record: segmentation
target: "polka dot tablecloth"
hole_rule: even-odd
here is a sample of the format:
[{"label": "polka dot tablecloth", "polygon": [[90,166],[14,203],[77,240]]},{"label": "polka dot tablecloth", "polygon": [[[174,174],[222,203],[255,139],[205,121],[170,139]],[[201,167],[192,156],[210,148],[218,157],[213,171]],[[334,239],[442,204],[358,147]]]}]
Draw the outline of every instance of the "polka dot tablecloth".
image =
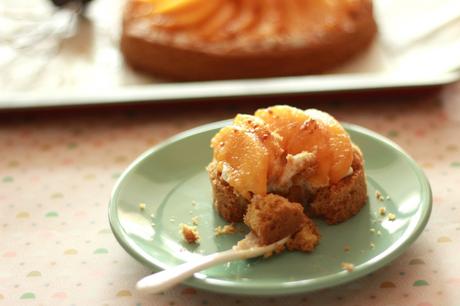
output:
[{"label": "polka dot tablecloth", "polygon": [[[365,126],[392,139],[404,148],[422,167],[430,180],[434,196],[433,211],[428,225],[417,241],[398,259],[386,267],[352,283],[310,294],[271,298],[243,297],[211,293],[183,286],[178,286],[159,295],[147,295],[136,292],[134,285],[137,280],[148,274],[149,270],[133,259],[118,245],[109,228],[107,210],[111,190],[117,178],[132,160],[145,150],[172,135],[198,125],[234,116],[236,112],[251,112],[256,107],[239,103],[194,107],[183,105],[176,107],[121,110],[85,111],[57,113],[37,112],[2,114],[0,122],[0,305],[98,305],[131,305],[136,306],[163,305],[345,305],[349,306],[380,305],[448,306],[460,305],[460,102],[451,97],[460,97],[459,88],[453,88],[443,96],[429,96],[414,100],[350,102],[327,102],[315,106],[330,112],[341,120]],[[299,99],[297,106],[309,107],[309,103]]]}]

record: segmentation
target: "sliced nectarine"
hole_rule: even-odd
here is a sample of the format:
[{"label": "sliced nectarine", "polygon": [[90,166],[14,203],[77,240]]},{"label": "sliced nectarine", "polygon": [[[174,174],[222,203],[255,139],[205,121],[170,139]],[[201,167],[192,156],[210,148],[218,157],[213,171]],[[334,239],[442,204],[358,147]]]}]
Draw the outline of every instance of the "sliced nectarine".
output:
[{"label": "sliced nectarine", "polygon": [[329,178],[332,183],[336,183],[347,174],[352,163],[353,159],[353,152],[350,138],[348,134],[337,120],[329,114],[315,109],[310,109],[305,111],[311,118],[324,125],[327,133],[328,142],[327,145],[330,152],[330,161]]},{"label": "sliced nectarine", "polygon": [[259,140],[266,149],[268,154],[269,165],[268,176],[270,178],[274,178],[278,177],[281,173],[283,165],[284,151],[281,147],[280,143],[281,137],[275,133],[271,132],[267,124],[261,119],[257,117],[249,115],[244,115],[240,114],[235,117],[234,121],[234,125],[240,126],[247,131],[256,135]]},{"label": "sliced nectarine", "polygon": [[211,146],[214,150],[214,157],[219,163],[219,167],[222,172],[222,178],[226,181],[240,194],[247,199],[250,199],[252,194],[265,195],[267,190],[267,182],[269,163],[268,153],[265,147],[254,133],[245,131],[242,127],[230,126],[222,129],[215,135],[211,142]]}]

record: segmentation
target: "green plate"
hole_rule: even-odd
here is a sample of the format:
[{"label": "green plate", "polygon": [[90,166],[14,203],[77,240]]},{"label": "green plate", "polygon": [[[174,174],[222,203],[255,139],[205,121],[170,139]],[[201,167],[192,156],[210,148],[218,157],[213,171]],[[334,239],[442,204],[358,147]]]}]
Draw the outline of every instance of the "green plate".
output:
[{"label": "green plate", "polygon": [[[267,259],[260,258],[232,262],[211,268],[196,274],[185,282],[189,286],[217,292],[251,295],[278,295],[308,292],[345,283],[361,277],[386,265],[403,253],[420,234],[427,223],[430,214],[432,198],[429,183],[420,168],[401,148],[389,140],[373,132],[354,125],[344,124],[352,139],[363,150],[368,186],[369,202],[359,214],[342,224],[331,226],[317,220],[322,237],[320,244],[313,253],[285,252]],[[215,226],[227,224],[212,208],[211,188],[205,168],[211,159],[210,138],[229,121],[224,121],[199,127],[176,136],[146,152],[130,165],[117,182],[112,194],[109,209],[109,218],[114,235],[128,253],[154,271],[169,268],[199,256],[228,249],[244,236],[245,226],[240,224],[241,234],[215,236],[214,231]],[[195,246],[184,243],[179,231],[180,223],[192,224],[192,217],[197,217],[201,243]],[[387,212],[395,214],[396,219],[390,222],[387,216],[381,216],[378,211],[380,207],[385,207]],[[341,268],[342,261],[354,264],[354,270],[350,273]],[[376,198],[376,191],[381,192],[385,200],[381,201]],[[146,203],[146,209],[140,209],[139,203]]]}]

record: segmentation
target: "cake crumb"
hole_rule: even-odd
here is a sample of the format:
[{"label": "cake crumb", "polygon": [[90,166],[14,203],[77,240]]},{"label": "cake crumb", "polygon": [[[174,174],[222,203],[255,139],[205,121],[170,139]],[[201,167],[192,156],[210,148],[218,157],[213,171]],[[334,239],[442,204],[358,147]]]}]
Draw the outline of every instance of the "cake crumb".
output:
[{"label": "cake crumb", "polygon": [[342,262],[341,265],[342,269],[349,271],[347,272],[352,272],[354,268],[354,265],[351,263],[346,262]]},{"label": "cake crumb", "polygon": [[155,218],[155,214],[152,213],[150,216],[151,219],[154,219]]},{"label": "cake crumb", "polygon": [[192,206],[195,207],[196,207],[197,203],[194,199],[192,202]]},{"label": "cake crumb", "polygon": [[375,248],[375,244],[371,242],[370,245],[371,249],[374,249]]},{"label": "cake crumb", "polygon": [[380,201],[384,201],[385,198],[384,197],[381,192],[377,190],[375,193],[376,199]]},{"label": "cake crumb", "polygon": [[199,220],[198,216],[194,216],[192,219],[192,224],[194,225],[198,225]]},{"label": "cake crumb", "polygon": [[390,221],[394,221],[396,219],[396,215],[392,213],[389,213],[388,216],[388,220]]},{"label": "cake crumb", "polygon": [[351,249],[352,248],[348,245],[345,245],[344,248],[344,252],[349,252]]},{"label": "cake crumb", "polygon": [[388,194],[385,199],[388,200],[390,200],[390,196]]},{"label": "cake crumb", "polygon": [[218,236],[226,234],[234,234],[237,230],[237,229],[233,223],[223,226],[217,226],[215,229],[215,236]]},{"label": "cake crumb", "polygon": [[199,234],[196,227],[194,226],[190,226],[186,224],[180,224],[180,231],[184,239],[187,243],[192,244],[197,243],[200,238]]},{"label": "cake crumb", "polygon": [[174,224],[175,220],[174,218],[170,218],[169,220],[172,224],[173,222]]},{"label": "cake crumb", "polygon": [[385,207],[380,207],[379,210],[379,214],[383,216],[386,214],[386,210]]},{"label": "cake crumb", "polygon": [[370,232],[375,233],[375,229],[374,228],[370,228]]},{"label": "cake crumb", "polygon": [[381,230],[377,231],[377,235],[381,236],[379,235],[381,235],[381,231],[379,231]]},{"label": "cake crumb", "polygon": [[139,203],[139,205],[138,205],[140,210],[143,210],[141,211],[145,210],[146,206],[146,204],[144,203]]}]

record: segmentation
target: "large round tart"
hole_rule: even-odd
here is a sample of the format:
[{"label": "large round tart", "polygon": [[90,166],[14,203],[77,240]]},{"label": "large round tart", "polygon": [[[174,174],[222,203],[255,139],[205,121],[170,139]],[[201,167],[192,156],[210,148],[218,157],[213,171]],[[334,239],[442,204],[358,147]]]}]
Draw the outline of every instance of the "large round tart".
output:
[{"label": "large round tart", "polygon": [[125,8],[121,41],[121,49],[127,62],[136,69],[160,76],[185,80],[203,80],[249,78],[312,74],[324,72],[344,62],[367,48],[376,33],[377,29],[372,10],[372,0],[164,0],[129,0]]}]

